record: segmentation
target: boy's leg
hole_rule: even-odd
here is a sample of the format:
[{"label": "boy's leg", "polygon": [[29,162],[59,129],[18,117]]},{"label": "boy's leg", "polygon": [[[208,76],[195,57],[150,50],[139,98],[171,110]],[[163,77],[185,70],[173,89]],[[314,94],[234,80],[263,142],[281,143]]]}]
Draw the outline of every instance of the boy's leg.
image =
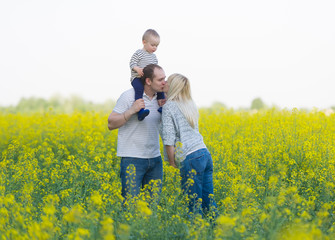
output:
[{"label": "boy's leg", "polygon": [[[133,87],[135,91],[135,101],[139,99],[143,98],[144,88],[144,86],[140,78],[134,78],[131,84],[132,84]],[[142,108],[138,113],[138,120],[142,121],[142,120],[151,112],[147,109]]]},{"label": "boy's leg", "polygon": [[[158,101],[164,99],[165,99],[165,93],[163,92],[158,92],[157,95],[157,99]],[[158,110],[158,112],[162,113],[162,106],[160,106]]]},{"label": "boy's leg", "polygon": [[164,99],[165,99],[165,93],[163,92],[157,92],[157,100]]},{"label": "boy's leg", "polygon": [[135,91],[135,102],[138,99],[143,98],[144,88],[144,86],[140,78],[134,78],[132,82],[131,83]]}]

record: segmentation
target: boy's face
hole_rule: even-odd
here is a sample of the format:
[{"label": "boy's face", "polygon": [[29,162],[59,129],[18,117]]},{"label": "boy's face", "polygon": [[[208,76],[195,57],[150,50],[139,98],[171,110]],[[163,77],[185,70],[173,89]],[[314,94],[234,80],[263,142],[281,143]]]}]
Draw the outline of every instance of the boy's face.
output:
[{"label": "boy's face", "polygon": [[150,36],[147,40],[143,40],[143,42],[144,50],[145,50],[150,53],[154,53],[157,49],[158,46],[160,42],[160,39],[158,38],[156,38],[152,36]]}]

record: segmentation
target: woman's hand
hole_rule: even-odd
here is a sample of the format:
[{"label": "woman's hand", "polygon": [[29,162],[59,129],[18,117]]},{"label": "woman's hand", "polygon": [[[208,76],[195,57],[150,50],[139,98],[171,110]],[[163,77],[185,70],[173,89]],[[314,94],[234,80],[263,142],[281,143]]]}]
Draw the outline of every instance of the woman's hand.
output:
[{"label": "woman's hand", "polygon": [[178,168],[176,164],[174,163],[176,162],[170,163],[172,162],[168,162],[171,164],[169,165],[175,168]]},{"label": "woman's hand", "polygon": [[166,152],[168,157],[169,163],[172,166],[176,168],[177,168],[177,166],[175,162],[175,150],[174,146],[169,145],[165,145]]}]

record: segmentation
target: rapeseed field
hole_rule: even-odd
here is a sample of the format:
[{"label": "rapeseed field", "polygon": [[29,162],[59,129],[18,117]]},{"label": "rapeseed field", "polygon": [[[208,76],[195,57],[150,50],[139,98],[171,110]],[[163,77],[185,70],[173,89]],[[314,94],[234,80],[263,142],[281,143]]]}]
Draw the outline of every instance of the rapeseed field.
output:
[{"label": "rapeseed field", "polygon": [[272,109],[255,112],[220,109],[201,109],[199,126],[205,142],[212,155],[214,163],[214,197],[218,205],[219,215],[202,217],[187,214],[187,197],[183,195],[180,186],[179,170],[171,167],[164,161],[164,172],[163,187],[161,193],[154,187],[150,190],[156,192],[151,199],[147,191],[143,191],[138,198],[127,201],[125,209],[122,204],[121,185],[119,175],[119,159],[116,155],[117,131],[107,131],[107,114],[100,112],[77,112],[69,114],[61,114],[52,112],[19,114],[0,113],[0,239],[335,239],[335,114],[327,115],[320,111],[280,110]]}]

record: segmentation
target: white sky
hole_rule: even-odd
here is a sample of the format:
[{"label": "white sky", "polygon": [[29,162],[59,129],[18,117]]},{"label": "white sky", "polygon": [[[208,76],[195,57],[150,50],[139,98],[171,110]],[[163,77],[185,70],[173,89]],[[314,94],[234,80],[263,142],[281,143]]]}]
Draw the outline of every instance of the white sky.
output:
[{"label": "white sky", "polygon": [[157,30],[161,37],[161,43],[156,53],[160,64],[164,69],[167,76],[176,72],[182,73],[191,80],[193,96],[198,106],[209,106],[216,100],[230,107],[249,107],[254,98],[259,97],[267,104],[282,107],[308,107],[327,108],[335,104],[335,1],[331,0],[233,0],[171,0],[167,1],[143,0],[94,0],[0,0],[0,105],[4,106],[17,103],[21,97],[42,97],[47,99],[56,93],[68,97],[74,94],[94,102],[102,102],[108,99],[116,100],[123,91],[131,87],[130,82],[129,60],[134,51],[142,47],[141,38],[144,31],[149,28]]}]

